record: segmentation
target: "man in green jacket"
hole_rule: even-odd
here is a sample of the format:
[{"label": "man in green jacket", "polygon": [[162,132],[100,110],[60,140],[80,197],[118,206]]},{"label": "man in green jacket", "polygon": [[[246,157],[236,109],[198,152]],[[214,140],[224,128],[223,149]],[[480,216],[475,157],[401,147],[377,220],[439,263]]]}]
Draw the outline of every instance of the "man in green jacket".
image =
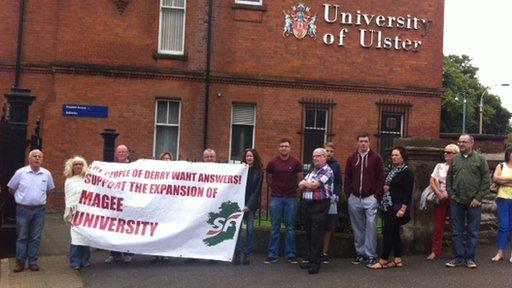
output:
[{"label": "man in green jacket", "polygon": [[[445,265],[448,267],[460,266],[465,264],[468,268],[476,268],[475,257],[475,252],[479,236],[481,216],[481,202],[485,194],[489,192],[490,185],[489,170],[487,162],[483,156],[477,152],[473,150],[474,140],[472,136],[468,134],[463,134],[459,137],[458,144],[461,153],[455,156],[449,169],[447,177],[447,191],[452,200],[451,205],[452,237],[454,258]],[[467,220],[467,238],[464,246],[464,232],[466,225]]]}]

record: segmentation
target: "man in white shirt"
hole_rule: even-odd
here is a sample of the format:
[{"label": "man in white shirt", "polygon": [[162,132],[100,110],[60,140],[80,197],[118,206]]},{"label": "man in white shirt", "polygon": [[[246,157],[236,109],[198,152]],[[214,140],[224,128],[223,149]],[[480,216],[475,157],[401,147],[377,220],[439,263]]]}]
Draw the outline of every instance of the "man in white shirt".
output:
[{"label": "man in white shirt", "polygon": [[16,206],[17,237],[16,250],[16,264],[13,272],[21,272],[25,267],[27,260],[31,271],[38,271],[39,267],[37,263],[38,257],[38,252],[45,219],[45,207],[48,193],[55,188],[51,173],[41,166],[43,162],[43,154],[39,149],[31,150],[28,157],[29,165],[17,170],[7,185],[10,193],[14,195]]}]

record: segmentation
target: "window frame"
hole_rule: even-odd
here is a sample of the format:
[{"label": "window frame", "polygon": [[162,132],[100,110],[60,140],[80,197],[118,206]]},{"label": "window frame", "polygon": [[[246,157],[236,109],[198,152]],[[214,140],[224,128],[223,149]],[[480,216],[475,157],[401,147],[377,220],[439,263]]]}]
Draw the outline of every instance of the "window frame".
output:
[{"label": "window frame", "polygon": [[[304,113],[303,132],[302,130],[303,135],[303,139],[302,158],[311,157],[306,155],[305,151],[306,147],[306,135],[307,130],[318,131],[323,131],[323,138],[322,145],[327,142],[329,134],[329,121],[330,111],[329,107],[305,106],[304,109]],[[307,126],[307,114],[308,110],[314,110],[314,121],[313,126]],[[318,127],[317,119],[317,115],[319,111],[325,112],[324,121],[322,127]],[[311,164],[311,161],[306,161],[303,158],[303,166],[308,170],[310,169],[309,164]]]},{"label": "window frame", "polygon": [[235,0],[235,4],[247,5],[262,6],[263,4],[263,0],[258,0],[257,4],[256,1],[242,0]]},{"label": "window frame", "polygon": [[[230,128],[229,149],[229,153],[228,162],[231,163],[239,163],[242,161],[240,160],[234,160],[230,157],[232,157],[232,151],[233,131],[233,127],[234,125],[245,126],[251,126],[253,127],[252,136],[252,146],[249,148],[253,148],[255,147],[256,133],[256,114],[257,112],[255,103],[236,103],[236,102],[231,104],[231,123]],[[252,125],[242,124],[234,124],[234,109],[235,105],[250,106],[252,106],[254,112],[253,115],[253,123]]]},{"label": "window frame", "polygon": [[[183,0],[184,2],[183,7],[171,6],[164,6],[163,3],[164,0],[160,0],[159,9],[159,21],[158,34],[157,53],[165,55],[185,55],[185,34],[186,22],[187,0]],[[168,9],[183,10],[183,23],[182,32],[183,30],[181,50],[164,50],[160,47],[162,47],[162,13],[164,9]]]},{"label": "window frame", "polygon": [[[173,160],[179,160],[180,143],[181,129],[181,112],[182,104],[180,100],[172,99],[163,99],[159,98],[161,99],[156,99],[155,104],[154,126],[153,145],[153,159],[157,159],[158,155],[156,155],[156,150],[157,128],[158,126],[173,127],[178,127],[177,135],[176,152],[173,156]],[[157,122],[158,118],[158,102],[167,102],[165,103],[173,102],[178,104],[178,124],[160,123]],[[167,109],[167,123],[169,119],[169,106]]]}]

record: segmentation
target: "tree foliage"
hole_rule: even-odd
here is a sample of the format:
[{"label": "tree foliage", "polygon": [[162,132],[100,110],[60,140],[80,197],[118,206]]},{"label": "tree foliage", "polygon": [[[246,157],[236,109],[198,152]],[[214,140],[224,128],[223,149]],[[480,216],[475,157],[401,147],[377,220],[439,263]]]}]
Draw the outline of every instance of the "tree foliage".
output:
[{"label": "tree foliage", "polygon": [[476,75],[479,69],[471,64],[471,58],[466,55],[459,56],[455,55],[450,55],[444,57],[443,85],[445,92],[442,102],[441,119],[441,132],[448,133],[458,133],[462,131],[463,105],[464,95],[467,102],[466,111],[466,132],[473,133],[479,133],[479,104],[481,95],[485,92],[484,98],[483,117],[483,133],[504,135],[512,131],[509,121],[512,115],[506,108],[502,107],[501,99],[496,95],[488,93],[488,87],[481,85]]}]

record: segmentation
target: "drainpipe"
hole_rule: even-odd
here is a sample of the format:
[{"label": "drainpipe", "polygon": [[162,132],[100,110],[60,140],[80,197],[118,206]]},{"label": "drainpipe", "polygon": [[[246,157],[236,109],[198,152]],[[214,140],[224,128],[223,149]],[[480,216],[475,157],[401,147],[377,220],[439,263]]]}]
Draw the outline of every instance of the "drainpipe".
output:
[{"label": "drainpipe", "polygon": [[206,60],[205,83],[205,93],[204,124],[204,128],[203,149],[206,149],[208,144],[208,121],[209,109],[210,89],[211,55],[211,50],[212,28],[213,6],[213,0],[208,0],[208,11],[207,34]]},{"label": "drainpipe", "polygon": [[18,27],[17,51],[16,59],[15,76],[14,88],[18,88],[19,86],[21,70],[21,60],[22,52],[23,34],[24,20],[25,4],[25,0],[20,0],[19,20]]}]

